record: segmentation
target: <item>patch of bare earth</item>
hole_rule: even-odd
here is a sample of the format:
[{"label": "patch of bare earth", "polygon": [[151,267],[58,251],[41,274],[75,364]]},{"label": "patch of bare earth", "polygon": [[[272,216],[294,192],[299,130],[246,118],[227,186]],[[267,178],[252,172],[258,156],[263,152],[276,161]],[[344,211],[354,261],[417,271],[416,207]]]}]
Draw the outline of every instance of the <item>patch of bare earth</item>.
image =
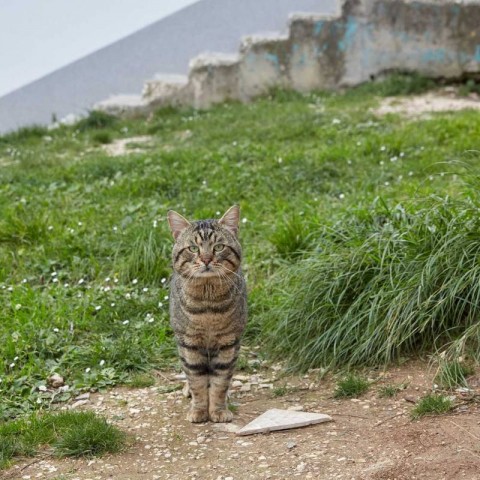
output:
[{"label": "patch of bare earth", "polygon": [[419,117],[427,115],[431,113],[439,112],[456,111],[468,109],[480,110],[480,101],[477,95],[473,94],[468,97],[458,97],[456,93],[456,89],[452,87],[447,87],[440,91],[426,93],[422,95],[406,97],[392,97],[386,98],[381,102],[380,106],[374,109],[373,112],[378,115],[384,115],[392,113],[404,115],[408,117]]},{"label": "patch of bare earth", "polygon": [[[411,362],[384,372],[371,372],[372,385],[368,393],[358,399],[334,399],[333,394],[335,385],[332,379],[319,379],[318,372],[313,371],[303,376],[283,376],[281,365],[265,366],[247,374],[240,371],[234,380],[230,401],[238,408],[232,424],[191,424],[185,420],[188,402],[181,394],[182,380],[176,372],[159,372],[157,386],[143,389],[116,388],[104,393],[95,393],[79,408],[98,412],[130,434],[133,442],[123,453],[96,459],[57,459],[46,456],[19,462],[4,474],[4,478],[89,480],[112,479],[126,480],[193,479],[233,480],[252,479],[310,479],[405,480],[480,479],[480,376],[472,379],[470,392],[454,391],[456,409],[448,415],[425,417],[417,422],[409,419],[415,400],[431,390],[434,374],[424,362]],[[330,414],[335,421],[298,429],[243,437],[236,436],[234,431],[270,408],[293,409]],[[406,383],[407,387],[392,398],[380,398],[378,391],[382,385]]]},{"label": "patch of bare earth", "polygon": [[144,153],[146,148],[151,147],[152,137],[148,136],[139,136],[135,137],[128,137],[130,138],[117,139],[110,143],[102,146],[102,148],[107,154],[107,155],[115,157],[133,153]]}]

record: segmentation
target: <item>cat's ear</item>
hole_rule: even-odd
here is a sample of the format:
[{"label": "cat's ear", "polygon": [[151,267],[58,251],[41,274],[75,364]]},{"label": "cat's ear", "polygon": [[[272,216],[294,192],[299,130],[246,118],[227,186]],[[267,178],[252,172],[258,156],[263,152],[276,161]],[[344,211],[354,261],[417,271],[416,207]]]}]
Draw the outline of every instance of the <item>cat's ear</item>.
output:
[{"label": "cat's ear", "polygon": [[175,240],[176,240],[183,230],[184,230],[192,224],[183,217],[183,216],[172,210],[167,213],[168,222],[173,236]]},{"label": "cat's ear", "polygon": [[227,211],[219,221],[219,224],[223,226],[233,233],[236,236],[238,233],[239,225],[240,211],[240,207],[237,205],[233,205],[235,206],[230,207]]}]

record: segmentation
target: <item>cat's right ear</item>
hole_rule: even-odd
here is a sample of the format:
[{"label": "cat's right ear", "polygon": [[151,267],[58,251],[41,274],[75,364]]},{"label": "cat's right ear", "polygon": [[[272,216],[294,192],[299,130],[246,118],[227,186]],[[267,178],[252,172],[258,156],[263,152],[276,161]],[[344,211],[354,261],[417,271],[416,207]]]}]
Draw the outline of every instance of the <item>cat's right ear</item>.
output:
[{"label": "cat's right ear", "polygon": [[191,226],[190,222],[183,217],[183,216],[172,210],[170,210],[167,214],[169,225],[173,236],[175,241],[181,233],[187,228]]}]

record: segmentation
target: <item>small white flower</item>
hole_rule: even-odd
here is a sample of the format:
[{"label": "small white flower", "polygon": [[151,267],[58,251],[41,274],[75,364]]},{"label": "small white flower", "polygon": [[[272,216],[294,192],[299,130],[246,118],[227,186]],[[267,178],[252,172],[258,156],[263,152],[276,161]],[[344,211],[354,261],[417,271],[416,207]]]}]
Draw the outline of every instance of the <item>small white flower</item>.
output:
[{"label": "small white flower", "polygon": [[166,282],[166,278],[162,278],[161,281],[162,284]]},{"label": "small white flower", "polygon": [[15,310],[20,310],[22,307],[22,305],[20,304],[16,304],[15,306]]},{"label": "small white flower", "polygon": [[83,224],[80,220],[78,223],[78,226],[82,226]]},{"label": "small white flower", "polygon": [[168,300],[169,298],[169,297],[167,294],[165,297],[164,295],[164,300]]},{"label": "small white flower", "polygon": [[207,181],[205,180],[203,180],[202,183],[203,185],[207,185]]},{"label": "small white flower", "polygon": [[102,359],[99,363],[100,366],[104,366],[105,364],[105,360]]},{"label": "small white flower", "polygon": [[65,288],[68,288],[69,286],[68,282],[67,284],[66,282],[64,285]]},{"label": "small white flower", "polygon": [[382,167],[384,165],[384,161],[380,161],[379,163]]},{"label": "small white flower", "polygon": [[48,230],[50,231],[53,230],[53,226],[49,225],[51,226],[48,226]]},{"label": "small white flower", "polygon": [[114,226],[113,229],[114,232],[117,232],[118,231],[118,227]]},{"label": "small white flower", "polygon": [[11,292],[12,290],[13,292],[13,286],[12,288],[11,286],[6,289]]},{"label": "small white flower", "polygon": [[124,325],[125,325],[129,324],[129,320],[126,320],[121,323]]},{"label": "small white flower", "polygon": [[110,277],[106,277],[105,280],[105,282],[109,282],[110,281]]},{"label": "small white flower", "polygon": [[58,328],[54,328],[53,330],[56,334],[57,332],[58,334],[59,330]]},{"label": "small white flower", "polygon": [[107,286],[102,289],[104,290],[102,291],[107,292],[111,290],[110,286]]},{"label": "small white flower", "polygon": [[386,147],[385,146],[381,146],[380,148],[380,152],[381,150],[382,152],[386,150]]},{"label": "small white flower", "polygon": [[339,195],[339,199],[343,200],[345,197],[346,196],[342,193],[340,194]]},{"label": "small white flower", "polygon": [[388,181],[384,183],[385,186],[389,186],[390,184]]},{"label": "small white flower", "polygon": [[248,222],[246,221],[248,221],[246,217],[245,216],[242,220],[243,225],[244,224]]},{"label": "small white flower", "polygon": [[56,278],[53,278],[52,283],[58,283],[59,279],[58,281],[58,278],[54,277]]},{"label": "small white flower", "polygon": [[138,283],[138,279],[133,279],[132,281],[132,285],[133,283],[134,285]]},{"label": "small white flower", "polygon": [[163,303],[161,302],[159,302],[158,305],[159,308],[163,307]]},{"label": "small white flower", "polygon": [[131,294],[130,293],[126,293],[125,296],[125,297],[127,300],[131,299]]},{"label": "small white flower", "polygon": [[102,307],[100,306],[96,306],[95,309],[97,311],[101,310]]},{"label": "small white flower", "polygon": [[115,307],[115,303],[113,301],[110,305],[111,307]]},{"label": "small white flower", "polygon": [[115,278],[114,281],[114,283],[118,283],[119,282],[118,278]]},{"label": "small white flower", "polygon": [[27,279],[24,278],[22,281],[23,284],[27,283]]},{"label": "small white flower", "polygon": [[52,278],[53,277],[57,276],[57,272],[55,271],[51,273]]},{"label": "small white flower", "polygon": [[403,153],[405,152],[400,152],[399,156],[402,158],[403,158],[405,154]]},{"label": "small white flower", "polygon": [[149,289],[146,287],[144,287],[143,290],[143,292],[148,292]]},{"label": "small white flower", "polygon": [[153,220],[152,226],[154,227],[152,228],[157,228],[158,225],[157,220]]},{"label": "small white flower", "polygon": [[361,146],[361,142],[359,141],[357,141],[356,145],[359,146]]},{"label": "small white flower", "polygon": [[83,284],[85,280],[82,278],[78,281],[79,286],[80,285]]},{"label": "small white flower", "polygon": [[47,391],[47,387],[44,385],[40,385],[38,388],[38,390],[43,392]]},{"label": "small white flower", "polygon": [[396,162],[398,159],[398,157],[396,156],[394,156],[390,158],[391,163],[392,162]]},{"label": "small white flower", "polygon": [[43,401],[39,398],[37,398],[36,402],[37,404],[41,404],[42,402]]},{"label": "small white flower", "polygon": [[352,161],[351,160],[347,160],[347,164],[350,165],[352,164]]},{"label": "small white flower", "polygon": [[413,172],[411,171],[409,171],[408,174],[408,176],[413,176]]},{"label": "small white flower", "polygon": [[237,141],[233,141],[232,144],[233,146],[237,146]]},{"label": "small white flower", "polygon": [[12,362],[9,366],[10,368],[14,368],[15,367],[15,363]]},{"label": "small white flower", "polygon": [[91,368],[89,367],[85,369],[85,373],[89,373],[91,370]]},{"label": "small white flower", "polygon": [[14,361],[16,361],[20,358],[17,356],[15,358],[14,356]]},{"label": "small white flower", "polygon": [[341,120],[337,118],[335,118],[332,120],[332,124],[337,125],[335,124],[340,124],[341,122]]},{"label": "small white flower", "polygon": [[222,215],[221,214],[221,212],[217,211],[216,211],[215,215],[218,216]]},{"label": "small white flower", "polygon": [[279,165],[280,164],[283,162],[283,158],[281,157],[279,157],[277,161],[278,161]]}]

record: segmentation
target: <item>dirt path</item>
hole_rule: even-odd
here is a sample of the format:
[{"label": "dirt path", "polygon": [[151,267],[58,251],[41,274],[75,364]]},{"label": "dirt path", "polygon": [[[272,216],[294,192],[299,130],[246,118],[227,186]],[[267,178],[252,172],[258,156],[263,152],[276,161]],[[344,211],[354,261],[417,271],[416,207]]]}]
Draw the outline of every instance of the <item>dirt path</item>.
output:
[{"label": "dirt path", "polygon": [[[192,479],[230,480],[253,479],[392,479],[404,480],[480,479],[480,404],[476,401],[467,402],[464,393],[455,392],[457,408],[452,414],[411,421],[409,415],[415,400],[431,389],[433,374],[425,363],[415,362],[384,372],[371,372],[371,377],[375,382],[368,393],[358,399],[337,400],[333,398],[334,383],[331,379],[319,381],[317,371],[301,377],[282,377],[282,370],[276,366],[237,376],[231,401],[238,406],[233,425],[206,424],[192,425],[184,420],[188,402],[179,391],[161,393],[183,385],[175,372],[162,372],[157,385],[150,388],[133,390],[117,388],[102,394],[92,394],[89,402],[80,408],[93,410],[104,415],[137,440],[124,453],[92,460],[31,459],[18,464],[5,474],[6,478],[25,479],[97,480],[114,478],[119,480]],[[334,422],[288,431],[244,437],[237,437],[231,430],[248,422],[268,409],[274,407],[327,413],[333,417]],[[407,382],[409,386],[393,398],[380,398],[377,391],[382,385]],[[476,393],[480,394],[480,375],[472,380]]]}]

